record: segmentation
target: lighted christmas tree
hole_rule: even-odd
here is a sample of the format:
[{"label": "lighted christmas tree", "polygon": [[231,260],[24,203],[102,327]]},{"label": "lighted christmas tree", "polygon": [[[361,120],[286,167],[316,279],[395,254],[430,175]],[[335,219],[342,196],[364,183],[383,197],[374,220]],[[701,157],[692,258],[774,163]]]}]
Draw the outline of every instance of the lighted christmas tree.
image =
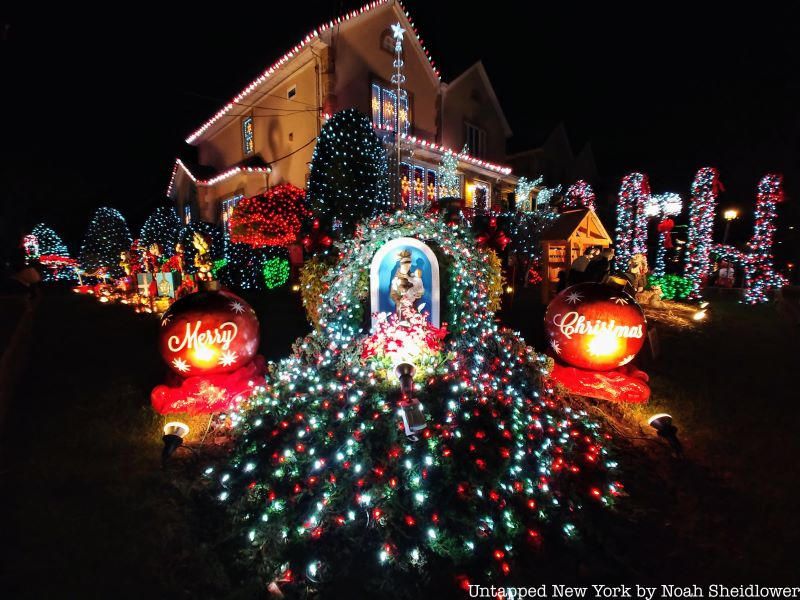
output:
[{"label": "lighted christmas tree", "polygon": [[32,230],[30,238],[35,241],[35,255],[29,255],[29,260],[39,262],[44,267],[42,277],[45,282],[72,280],[76,278],[74,269],[75,261],[70,256],[68,248],[61,238],[54,230],[43,223],[39,223]]},{"label": "lighted christmas tree", "polygon": [[782,174],[766,174],[759,183],[757,197],[754,232],[752,237],[748,244],[748,252],[745,265],[745,303],[754,304],[766,302],[770,299],[769,293],[772,289],[779,288],[787,284],[786,279],[774,270],[772,252],[776,226],[777,204],[783,201]]},{"label": "lighted christmas tree", "polygon": [[39,255],[49,255],[69,257],[69,252],[68,248],[61,238],[54,230],[43,223],[39,223],[33,229],[31,234],[36,237],[38,243]]},{"label": "lighted christmas tree", "polygon": [[[378,217],[343,244],[342,259],[322,277],[327,284],[319,310],[319,329],[296,343],[294,355],[278,363],[247,405],[230,416],[237,437],[236,450],[224,466],[206,469],[219,500],[229,509],[232,530],[239,542],[235,549],[246,570],[259,573],[261,590],[271,584],[289,593],[318,593],[320,597],[414,595],[435,578],[449,577],[449,584],[504,580],[516,567],[518,558],[538,546],[566,543],[581,532],[582,507],[609,505],[622,489],[610,473],[616,466],[605,447],[607,436],[584,412],[570,408],[547,381],[548,358],[538,355],[515,334],[500,328],[487,308],[491,275],[486,255],[466,231],[412,212]],[[404,323],[382,320],[371,334],[364,329],[369,267],[377,250],[401,235],[428,241],[441,251],[447,330],[434,328],[420,314]],[[395,356],[415,361],[418,405],[403,404],[394,372]]]},{"label": "lighted christmas tree", "polygon": [[458,173],[458,155],[449,150],[443,156],[437,174],[437,179],[439,187],[439,197],[450,197],[461,198],[460,177]]},{"label": "lighted christmas tree", "polygon": [[689,223],[686,248],[685,267],[685,274],[692,283],[692,289],[688,298],[695,299],[700,297],[702,284],[710,272],[711,268],[709,255],[711,250],[715,211],[716,207],[716,199],[721,188],[718,171],[714,168],[707,167],[699,169],[692,184],[691,191],[692,196],[689,211]]},{"label": "lighted christmas tree", "polygon": [[355,109],[346,109],[334,115],[322,128],[312,158],[311,170],[307,190],[309,202],[315,213],[329,225],[336,221],[340,222],[345,231],[352,231],[358,221],[389,209],[391,205],[386,152],[374,131],[369,118]]},{"label": "lighted christmas tree", "polygon": [[89,225],[82,244],[79,256],[79,262],[83,270],[89,275],[97,273],[99,269],[105,269],[107,274],[114,278],[123,276],[123,271],[119,265],[121,253],[130,249],[132,240],[126,221],[120,212],[114,208],[102,207],[95,211]]},{"label": "lighted christmas tree", "polygon": [[140,243],[145,247],[149,247],[153,244],[158,244],[161,248],[165,256],[171,256],[176,245],[181,228],[181,224],[173,207],[165,207],[157,207],[152,214],[148,217],[141,229],[139,237]]}]

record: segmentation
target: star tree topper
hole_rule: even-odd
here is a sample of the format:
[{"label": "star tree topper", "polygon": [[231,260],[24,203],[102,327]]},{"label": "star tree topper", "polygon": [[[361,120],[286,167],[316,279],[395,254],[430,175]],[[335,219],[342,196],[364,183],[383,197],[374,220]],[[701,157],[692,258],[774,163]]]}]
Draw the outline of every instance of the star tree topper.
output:
[{"label": "star tree topper", "polygon": [[395,51],[399,52],[403,50],[402,49],[403,38],[405,31],[399,22],[391,25],[392,33],[394,39],[396,40]]}]

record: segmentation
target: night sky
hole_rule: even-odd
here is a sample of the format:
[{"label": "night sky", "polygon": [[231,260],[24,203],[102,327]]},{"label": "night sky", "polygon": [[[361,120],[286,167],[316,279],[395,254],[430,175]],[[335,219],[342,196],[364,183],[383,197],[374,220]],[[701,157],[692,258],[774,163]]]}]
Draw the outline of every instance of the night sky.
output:
[{"label": "night sky", "polygon": [[[592,143],[601,176],[596,185],[602,198],[611,198],[625,172],[639,169],[649,174],[653,191],[677,191],[686,196],[695,170],[704,165],[718,166],[727,192],[720,199],[721,208],[736,206],[746,213],[733,229],[735,240],[749,236],[756,181],[767,171],[783,171],[788,198],[781,210],[778,253],[796,260],[800,227],[800,60],[798,15],[762,4],[739,14],[681,9],[671,3],[648,4],[647,11],[613,12],[605,2],[588,10],[570,3],[547,7],[542,3],[490,2],[479,12],[462,4],[408,0],[407,6],[446,81],[482,58],[515,134],[514,146],[538,146],[557,123],[564,122],[576,153],[586,140]],[[119,5],[107,5],[103,11],[48,12],[46,19],[6,17],[0,21],[0,50],[3,76],[0,176],[0,224],[4,251],[18,243],[20,235],[41,219],[56,228],[76,254],[92,208],[107,204],[123,210],[135,233],[148,213],[163,200],[174,157],[184,150],[183,138],[316,25],[363,2],[305,2],[265,3],[208,11],[195,4],[174,15],[161,11],[120,13]]]}]

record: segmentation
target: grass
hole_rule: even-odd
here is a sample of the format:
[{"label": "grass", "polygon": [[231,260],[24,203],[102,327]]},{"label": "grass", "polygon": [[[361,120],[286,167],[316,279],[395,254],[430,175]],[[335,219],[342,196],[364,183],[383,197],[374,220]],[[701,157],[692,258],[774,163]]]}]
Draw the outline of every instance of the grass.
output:
[{"label": "grass", "polygon": [[[106,306],[75,295],[55,293],[44,297],[37,310],[29,359],[9,405],[0,442],[0,472],[4,491],[0,498],[4,524],[0,587],[11,597],[228,597],[241,585],[223,557],[224,521],[202,503],[193,486],[200,463],[185,458],[169,471],[160,470],[160,421],[149,408],[149,392],[165,373],[156,349],[157,320],[120,306]],[[653,401],[645,408],[593,405],[590,409],[605,414],[620,433],[620,460],[630,498],[617,517],[602,520],[587,537],[588,552],[574,568],[574,577],[592,582],[620,579],[664,583],[713,581],[790,583],[799,579],[789,541],[800,534],[796,505],[799,477],[793,463],[800,446],[795,426],[800,416],[796,395],[798,328],[783,320],[772,307],[745,307],[729,301],[714,302],[711,322],[693,333],[661,329],[662,357],[646,367],[652,377]],[[281,291],[249,297],[262,321],[262,352],[271,360],[287,354],[292,339],[308,330],[297,295]],[[647,415],[662,410],[673,414],[686,448],[686,460],[676,462],[643,423]],[[523,290],[503,318],[533,341],[541,335],[541,313],[532,291]]]}]

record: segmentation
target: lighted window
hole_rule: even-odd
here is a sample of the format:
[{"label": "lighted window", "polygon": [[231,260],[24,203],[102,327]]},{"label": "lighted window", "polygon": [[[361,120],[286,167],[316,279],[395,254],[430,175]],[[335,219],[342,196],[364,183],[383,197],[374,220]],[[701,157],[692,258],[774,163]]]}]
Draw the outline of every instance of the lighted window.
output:
[{"label": "lighted window", "polygon": [[243,151],[246,156],[252,155],[254,152],[254,124],[252,116],[248,116],[242,119],[242,135]]},{"label": "lighted window", "polygon": [[418,207],[424,207],[436,201],[438,196],[437,176],[435,171],[421,166],[414,166],[404,162],[400,166],[400,180],[401,194],[404,205],[409,208]]},{"label": "lighted window", "polygon": [[409,106],[407,94],[402,91],[403,95],[398,104],[397,91],[374,83],[371,87],[372,95],[371,100],[372,116],[373,124],[383,129],[394,131],[397,127],[398,111],[399,109],[399,128],[402,133],[408,134],[410,125],[410,119]]},{"label": "lighted window", "polygon": [[475,209],[476,212],[485,212],[491,208],[491,189],[489,184],[482,182],[473,182],[467,186],[467,205]]},{"label": "lighted window", "polygon": [[486,131],[469,123],[465,124],[466,132],[466,138],[465,139],[468,153],[477,158],[485,158],[486,146]]},{"label": "lighted window", "polygon": [[189,224],[191,221],[191,206],[189,202],[185,202],[183,205],[183,220],[185,224]]},{"label": "lighted window", "polygon": [[225,235],[229,237],[230,233],[230,226],[232,214],[235,207],[244,196],[239,194],[222,201],[221,206],[222,211],[221,216]]}]

